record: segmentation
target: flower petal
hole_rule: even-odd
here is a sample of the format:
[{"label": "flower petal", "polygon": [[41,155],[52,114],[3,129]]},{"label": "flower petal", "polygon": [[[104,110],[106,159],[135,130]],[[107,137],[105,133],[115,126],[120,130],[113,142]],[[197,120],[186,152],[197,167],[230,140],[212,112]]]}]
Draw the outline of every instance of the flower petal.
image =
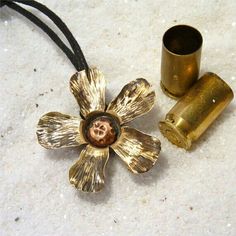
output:
[{"label": "flower petal", "polygon": [[156,138],[145,134],[132,128],[128,127],[122,127],[121,131],[121,135],[116,143],[111,146],[114,150],[128,166],[131,171],[135,173],[140,173],[147,172],[155,163],[158,157],[161,147],[160,141]]},{"label": "flower petal", "polygon": [[103,75],[98,69],[94,68],[89,70],[90,75],[89,79],[87,76],[85,70],[80,72],[78,72],[71,77],[70,83],[70,87],[71,91],[74,95],[80,107],[81,114],[85,117],[91,112],[96,110],[97,111],[104,111],[105,109],[105,87],[106,85],[105,80]]},{"label": "flower petal", "polygon": [[122,89],[120,93],[109,105],[107,109],[108,112],[112,113],[120,118],[121,124],[126,123],[134,119],[135,118],[144,114],[151,110],[154,104],[155,95],[155,91],[149,91],[150,87],[150,84],[144,79],[140,78],[133,81],[128,84]]},{"label": "flower petal", "polygon": [[72,166],[69,172],[69,177],[70,183],[74,185],[76,188],[85,192],[95,192],[99,191],[103,188],[104,184],[105,172],[105,167],[107,162],[109,158],[109,148],[96,148],[90,145],[86,145],[88,146],[81,152],[79,160]]},{"label": "flower petal", "polygon": [[41,117],[38,123],[37,130],[36,134],[39,142],[43,147],[50,149],[54,149],[58,148],[67,147],[78,146],[84,143],[85,143],[85,141],[80,131],[80,125],[81,121],[79,117],[74,117],[57,112],[49,112]]}]

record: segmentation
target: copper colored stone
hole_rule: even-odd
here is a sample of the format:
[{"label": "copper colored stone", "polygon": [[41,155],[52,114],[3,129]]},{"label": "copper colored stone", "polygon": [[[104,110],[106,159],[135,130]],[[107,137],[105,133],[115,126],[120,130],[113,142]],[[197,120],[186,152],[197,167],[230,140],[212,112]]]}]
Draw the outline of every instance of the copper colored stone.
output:
[{"label": "copper colored stone", "polygon": [[102,117],[92,121],[88,130],[87,136],[88,138],[91,143],[92,144],[99,147],[105,147],[109,145],[110,145],[116,141],[117,135],[114,129],[112,122],[108,119],[104,117]]}]

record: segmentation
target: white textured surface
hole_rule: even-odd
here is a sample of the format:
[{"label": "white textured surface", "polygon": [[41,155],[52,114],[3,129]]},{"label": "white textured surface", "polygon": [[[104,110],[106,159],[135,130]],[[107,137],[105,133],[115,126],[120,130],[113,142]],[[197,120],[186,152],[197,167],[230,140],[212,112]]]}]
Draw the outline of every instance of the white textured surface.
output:
[{"label": "white textured surface", "polygon": [[46,151],[36,143],[35,128],[40,116],[49,111],[58,111],[70,114],[78,114],[79,110],[75,100],[68,89],[69,77],[75,72],[69,61],[43,33],[22,17],[5,7],[0,10],[0,146],[0,235],[32,235],[36,236],[47,235],[110,235],[175,235],[220,235],[236,236],[236,144],[235,140],[236,128],[236,105],[235,100],[194,147],[190,152],[179,149],[167,142],[160,134],[156,124],[172,106],[175,102],[164,95],[159,87],[160,71],[161,38],[165,30],[174,24],[183,23],[192,25],[202,32],[204,39],[201,74],[205,71],[211,71],[217,73],[229,83],[235,91],[236,87],[236,14],[236,1],[188,1],[123,0],[113,1],[93,0],[71,1],[44,0],[68,25],[80,43],[89,63],[98,67],[104,72],[108,82],[108,99],[119,92],[123,85],[137,77],[145,77],[153,84],[158,97],[155,108],[146,116],[136,120],[131,125],[145,132],[158,136],[162,142],[162,152],[158,164],[149,173],[139,176],[130,174],[116,156],[110,159],[107,169],[107,183],[103,192],[96,194],[84,194],[76,191],[68,182],[68,170],[78,157],[79,150],[74,149],[53,151]]}]

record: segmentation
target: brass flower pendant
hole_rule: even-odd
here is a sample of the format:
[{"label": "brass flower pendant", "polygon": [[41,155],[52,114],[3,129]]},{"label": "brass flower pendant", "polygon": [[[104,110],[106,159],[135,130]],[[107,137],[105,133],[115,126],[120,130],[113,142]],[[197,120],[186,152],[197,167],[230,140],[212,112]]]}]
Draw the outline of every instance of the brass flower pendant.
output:
[{"label": "brass flower pendant", "polygon": [[85,71],[78,72],[71,77],[70,84],[70,88],[76,99],[79,104],[82,118],[71,116],[56,112],[50,112],[41,117],[38,124],[37,131],[38,142],[44,147],[50,149],[78,146],[83,144],[87,144],[81,153],[79,159],[71,168],[69,172],[69,180],[76,188],[86,192],[98,192],[104,187],[105,167],[109,157],[109,148],[110,146],[127,165],[129,170],[135,173],[143,173],[149,170],[155,163],[158,157],[161,147],[160,141],[156,138],[143,133],[135,129],[125,126],[126,123],[150,111],[154,105],[155,91],[150,91],[150,84],[144,79],[137,79],[131,82],[124,87],[116,98],[106,108],[105,101],[105,80],[103,75],[98,69],[94,68],[89,71],[90,75],[88,78]]}]

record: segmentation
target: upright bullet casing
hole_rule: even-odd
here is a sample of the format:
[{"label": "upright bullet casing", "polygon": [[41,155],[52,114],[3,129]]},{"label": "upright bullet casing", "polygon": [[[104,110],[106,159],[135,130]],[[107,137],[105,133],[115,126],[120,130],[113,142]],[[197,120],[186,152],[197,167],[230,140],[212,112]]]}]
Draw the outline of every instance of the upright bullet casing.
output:
[{"label": "upright bullet casing", "polygon": [[199,79],[191,88],[176,104],[167,114],[165,120],[160,122],[160,129],[162,133],[169,141],[178,146],[187,149],[191,147],[193,141],[196,141],[204,132],[210,125],[220,114],[232,100],[234,96],[231,88],[220,77],[213,73],[208,72]]},{"label": "upright bullet casing", "polygon": [[173,98],[178,98],[184,95],[193,84],[197,81],[199,73],[202,44],[203,39],[199,31],[194,28],[190,26],[184,25],[176,25],[165,32],[163,39],[162,49],[161,70],[161,87],[164,93],[169,96]]}]

